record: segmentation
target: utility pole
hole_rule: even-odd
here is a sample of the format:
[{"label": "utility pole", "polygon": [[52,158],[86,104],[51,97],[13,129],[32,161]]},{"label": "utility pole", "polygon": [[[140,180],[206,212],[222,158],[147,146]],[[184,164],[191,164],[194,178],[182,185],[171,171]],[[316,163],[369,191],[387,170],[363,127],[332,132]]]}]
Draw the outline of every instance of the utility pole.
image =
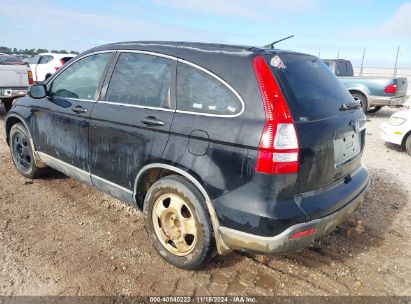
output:
[{"label": "utility pole", "polygon": [[397,67],[399,55],[400,47],[399,45],[397,48],[397,51],[395,63],[393,76],[396,77],[397,75],[397,73],[398,67]]},{"label": "utility pole", "polygon": [[363,75],[363,71],[364,65],[363,67],[365,55],[365,47],[363,51],[362,59],[361,63],[359,76],[362,76]]},{"label": "utility pole", "polygon": [[337,59],[339,59],[340,52],[338,51],[337,55]]}]

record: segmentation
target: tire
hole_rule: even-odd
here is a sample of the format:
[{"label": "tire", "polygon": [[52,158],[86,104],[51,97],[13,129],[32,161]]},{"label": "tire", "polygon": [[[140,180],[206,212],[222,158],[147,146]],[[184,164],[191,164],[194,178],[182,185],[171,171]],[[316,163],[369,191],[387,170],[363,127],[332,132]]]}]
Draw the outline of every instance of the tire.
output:
[{"label": "tire", "polygon": [[411,134],[409,135],[408,136],[405,142],[405,148],[408,154],[411,156]]},{"label": "tire", "polygon": [[30,145],[31,139],[30,135],[22,123],[18,123],[13,125],[10,131],[9,142],[10,150],[13,162],[16,168],[20,174],[27,178],[32,179],[38,178],[48,172],[48,168],[41,168],[37,167],[34,160],[34,156],[31,144]]},{"label": "tire", "polygon": [[363,109],[366,114],[368,111],[368,102],[366,96],[362,95],[364,94],[356,93],[351,93],[352,96],[356,102],[361,104],[361,106]]},{"label": "tire", "polygon": [[172,175],[163,178],[154,183],[147,192],[144,203],[145,227],[148,235],[154,247],[161,257],[171,264],[179,268],[188,269],[195,269],[205,265],[215,256],[216,248],[212,225],[211,221],[204,198],[196,187],[183,177]]},{"label": "tire", "polygon": [[4,108],[6,113],[10,111],[12,107],[12,103],[13,101],[8,99],[6,100],[2,100]]}]

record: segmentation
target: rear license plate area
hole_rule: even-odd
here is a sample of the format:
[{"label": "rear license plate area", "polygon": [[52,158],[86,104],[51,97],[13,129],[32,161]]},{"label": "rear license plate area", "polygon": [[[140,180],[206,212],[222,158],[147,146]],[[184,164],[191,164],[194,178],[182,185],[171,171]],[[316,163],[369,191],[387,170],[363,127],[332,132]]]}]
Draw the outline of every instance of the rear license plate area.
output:
[{"label": "rear license plate area", "polygon": [[361,153],[361,138],[360,133],[352,132],[348,132],[336,139],[334,139],[334,155],[336,169],[348,163],[359,154]]}]

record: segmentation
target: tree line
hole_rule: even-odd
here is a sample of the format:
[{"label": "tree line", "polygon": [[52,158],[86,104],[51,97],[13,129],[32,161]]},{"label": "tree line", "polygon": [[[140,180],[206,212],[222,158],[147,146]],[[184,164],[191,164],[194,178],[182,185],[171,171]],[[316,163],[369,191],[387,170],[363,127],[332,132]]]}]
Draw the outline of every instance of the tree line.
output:
[{"label": "tree line", "polygon": [[[8,54],[12,54],[25,55],[32,56],[37,55],[41,53],[48,53],[49,51],[48,49],[44,49],[40,48],[36,49],[35,48],[29,49],[22,49],[12,48],[4,46],[0,46],[0,53]],[[76,51],[58,50],[51,50],[50,53],[63,53],[78,54],[80,53]]]}]

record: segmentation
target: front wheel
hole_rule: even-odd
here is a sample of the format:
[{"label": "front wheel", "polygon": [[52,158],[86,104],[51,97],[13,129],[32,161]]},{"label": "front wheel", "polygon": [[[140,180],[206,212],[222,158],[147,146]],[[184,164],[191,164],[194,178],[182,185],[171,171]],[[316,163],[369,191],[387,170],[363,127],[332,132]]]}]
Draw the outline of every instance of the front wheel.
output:
[{"label": "front wheel", "polygon": [[205,201],[203,197],[196,187],[183,177],[173,175],[162,178],[152,185],[147,193],[145,200],[144,207],[146,230],[151,241],[157,252],[168,262],[177,267],[185,269],[195,269],[207,263],[215,254],[215,243],[212,226]]},{"label": "front wheel", "polygon": [[12,159],[14,164],[16,168],[24,177],[32,179],[39,177],[47,172],[48,172],[47,168],[40,168],[35,164],[34,157],[34,152],[32,148],[30,135],[22,123],[18,123],[13,125],[11,129],[9,139],[9,143]]},{"label": "front wheel", "polygon": [[411,157],[411,134],[409,135],[408,136],[405,142],[405,147],[407,152]]}]

